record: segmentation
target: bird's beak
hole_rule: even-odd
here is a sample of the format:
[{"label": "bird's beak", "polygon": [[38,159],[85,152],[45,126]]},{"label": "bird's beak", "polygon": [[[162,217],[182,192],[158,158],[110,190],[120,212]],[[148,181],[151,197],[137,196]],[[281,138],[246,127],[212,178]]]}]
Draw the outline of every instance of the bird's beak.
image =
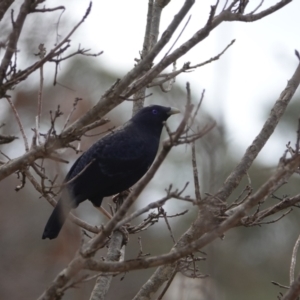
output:
[{"label": "bird's beak", "polygon": [[176,108],[172,107],[170,107],[170,110],[168,112],[169,115],[177,114],[180,113],[180,110]]}]

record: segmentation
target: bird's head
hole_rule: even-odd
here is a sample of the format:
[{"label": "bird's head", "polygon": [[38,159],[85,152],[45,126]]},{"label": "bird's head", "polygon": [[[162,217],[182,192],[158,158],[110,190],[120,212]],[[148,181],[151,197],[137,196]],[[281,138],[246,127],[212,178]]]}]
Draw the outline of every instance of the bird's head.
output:
[{"label": "bird's head", "polygon": [[147,127],[161,131],[163,126],[163,122],[167,120],[171,115],[176,114],[181,112],[177,109],[178,108],[159,106],[161,105],[150,105],[152,106],[145,107],[143,108],[135,114],[131,120],[133,122],[141,126],[147,126]]},{"label": "bird's head", "polygon": [[138,128],[142,129],[159,137],[161,133],[163,127],[164,121],[166,121],[171,115],[176,114],[180,112],[177,108],[160,106],[161,105],[150,105],[152,106],[145,107],[143,108],[135,114],[131,120],[131,122],[135,124]]}]

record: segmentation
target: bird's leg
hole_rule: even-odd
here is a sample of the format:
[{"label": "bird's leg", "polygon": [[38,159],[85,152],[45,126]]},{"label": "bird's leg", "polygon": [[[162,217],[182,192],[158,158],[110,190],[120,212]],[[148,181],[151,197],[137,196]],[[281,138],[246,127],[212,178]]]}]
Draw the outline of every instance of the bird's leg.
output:
[{"label": "bird's leg", "polygon": [[121,206],[130,193],[131,192],[131,188],[129,189],[128,189],[122,192],[117,194],[112,197],[112,201],[114,202],[115,206],[115,210],[117,211]]},{"label": "bird's leg", "polygon": [[[116,205],[116,212],[120,206],[121,206],[123,202],[127,197],[131,191],[130,189],[127,190],[118,194],[114,196],[113,197],[113,201]],[[111,218],[112,220],[112,215],[106,210],[102,207],[101,206],[99,207],[94,205],[95,208],[97,209],[110,220]]]},{"label": "bird's leg", "polygon": [[100,207],[95,206],[95,208],[99,210],[102,214],[106,216],[109,220],[112,219],[112,215],[106,210],[100,206]]}]

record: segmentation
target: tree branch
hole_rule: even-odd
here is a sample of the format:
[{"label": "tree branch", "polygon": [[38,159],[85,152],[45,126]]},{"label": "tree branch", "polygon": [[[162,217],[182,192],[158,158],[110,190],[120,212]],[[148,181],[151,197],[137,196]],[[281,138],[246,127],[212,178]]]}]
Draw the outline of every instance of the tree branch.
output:
[{"label": "tree branch", "polygon": [[15,0],[2,0],[0,3],[0,21],[1,21],[4,15],[14,1]]},{"label": "tree branch", "polygon": [[[113,276],[114,275],[109,275],[103,274],[98,277],[90,298],[90,300],[104,300],[109,289]],[[119,231],[115,231],[112,235],[109,245],[106,261],[119,261],[122,257],[121,250],[123,243],[123,234]]]},{"label": "tree branch", "polygon": [[[175,262],[179,259],[188,255],[195,251],[200,249],[219,237],[225,232],[238,225],[240,221],[250,209],[254,207],[258,202],[262,200],[270,194],[278,182],[285,180],[291,176],[298,167],[300,160],[300,154],[291,159],[274,174],[266,183],[261,186],[261,188],[244,203],[240,205],[233,215],[229,217],[224,221],[199,239],[181,248],[175,246],[170,253],[148,258],[140,258],[136,260],[131,260],[120,263],[109,263],[96,261],[93,259],[87,259],[85,263],[85,268],[97,271],[110,272],[124,272],[130,270],[154,267],[155,266],[164,265]],[[135,298],[137,299],[143,295],[141,294]],[[155,292],[152,285],[152,293]],[[165,268],[170,268],[170,266],[165,266]]]},{"label": "tree branch", "polygon": [[288,82],[286,88],[282,92],[272,108],[269,116],[263,127],[258,135],[247,149],[241,161],[235,169],[233,170],[224,183],[223,187],[219,190],[216,196],[223,201],[225,201],[236,187],[237,187],[241,180],[248,170],[257,156],[268,140],[274,131],[280,119],[284,113],[289,103],[296,91],[300,83],[300,64],[299,64],[290,80]]},{"label": "tree branch", "polygon": [[7,69],[8,68],[12,58],[13,54],[16,53],[18,40],[24,24],[25,20],[27,16],[30,12],[32,8],[33,2],[32,0],[24,0],[23,4],[22,4],[17,18],[14,24],[13,29],[9,37],[8,42],[4,56],[1,62],[0,69],[0,85],[2,85],[6,75]]},{"label": "tree branch", "polygon": [[[234,169],[226,180],[223,186],[216,195],[203,200],[199,208],[198,216],[191,226],[182,236],[175,247],[175,249],[180,249],[198,239],[207,232],[210,231],[218,225],[220,221],[219,216],[221,216],[226,208],[222,201],[225,201],[237,186],[250,167],[254,160],[273,132],[291,99],[300,83],[300,63],[296,69],[292,77],[271,110],[270,115],[259,134],[255,139],[247,150],[238,166]],[[174,262],[172,265],[167,265],[159,267],[151,277],[142,287],[134,299],[135,300],[145,297],[144,299],[149,299],[151,294],[159,289],[164,282],[168,280],[175,268]]]},{"label": "tree branch", "polygon": [[184,117],[171,140],[165,141],[162,149],[147,173],[139,182],[121,206],[114,215],[112,219],[102,228],[101,232],[89,241],[82,248],[80,252],[71,262],[66,269],[63,270],[55,279],[49,288],[40,296],[39,300],[47,300],[54,299],[58,294],[60,289],[64,287],[70,279],[74,276],[84,267],[87,260],[94,255],[96,251],[106,243],[108,238],[131,206],[151,179],[152,179],[155,173],[169,152],[176,141],[183,132],[191,113],[192,108],[189,91],[188,93],[186,109]]}]

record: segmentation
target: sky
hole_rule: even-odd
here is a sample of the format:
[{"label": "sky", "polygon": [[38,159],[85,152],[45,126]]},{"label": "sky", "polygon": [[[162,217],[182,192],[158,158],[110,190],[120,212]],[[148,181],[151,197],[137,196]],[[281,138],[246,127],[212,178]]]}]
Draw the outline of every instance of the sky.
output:
[{"label": "sky", "polygon": [[[193,64],[201,63],[220,53],[234,38],[236,41],[219,60],[189,73],[179,75],[176,84],[185,86],[186,81],[190,82],[195,101],[200,98],[203,89],[206,89],[204,104],[204,109],[210,113],[220,122],[226,122],[227,140],[240,157],[258,133],[262,125],[266,107],[270,107],[277,99],[297,66],[297,60],[294,54],[295,49],[300,50],[299,30],[300,26],[300,1],[295,0],[281,10],[263,19],[253,23],[228,22],[220,25],[201,43],[195,47],[176,63],[179,68],[188,60]],[[134,58],[138,58],[142,46],[147,14],[147,1],[135,0],[114,0],[108,1],[98,0],[93,2],[91,13],[82,25],[75,33],[72,38],[72,50],[76,49],[79,44],[84,48],[90,48],[92,52],[105,51],[94,61],[111,70],[125,75],[134,66]],[[156,62],[164,55],[178,35],[190,15],[191,19],[176,45],[179,46],[189,38],[206,23],[211,6],[215,1],[205,0],[196,2],[174,35],[170,43],[157,58]],[[270,140],[258,158],[263,162],[270,165],[277,164],[279,156],[284,152],[286,142],[295,140],[295,132],[288,132],[285,142],[280,141],[275,137]],[[90,1],[86,0],[64,2],[66,9],[61,17],[61,21],[70,19],[69,28],[73,27],[83,16]],[[172,0],[163,12],[159,32],[163,32],[180,8],[184,1]],[[55,28],[60,12],[53,12],[53,23],[49,23],[50,28]],[[265,0],[261,9],[274,5],[278,0]],[[51,7],[62,4],[60,0],[51,1]],[[56,31],[53,30],[46,34],[53,34],[53,43],[57,39]],[[262,1],[258,0],[251,0],[252,7],[256,6]],[[67,31],[58,32],[63,36]],[[225,1],[220,1],[221,8]],[[295,131],[297,122],[295,119]]]},{"label": "sky", "polygon": [[[221,119],[226,123],[227,129],[228,142],[235,148],[241,149],[240,156],[258,133],[263,123],[264,109],[276,101],[297,66],[297,60],[294,54],[295,49],[300,50],[299,30],[300,26],[300,1],[293,1],[281,10],[263,19],[253,23],[227,22],[215,29],[205,41],[198,45],[177,62],[178,67],[189,60],[193,64],[200,63],[218,54],[235,38],[235,44],[225,53],[221,59],[193,72],[180,75],[177,79],[177,84],[185,85],[186,81],[190,81],[195,99],[200,98],[202,90],[206,90],[204,106],[217,120]],[[104,53],[99,59],[104,66],[113,70],[125,73],[131,69],[141,47],[143,40],[145,24],[145,16],[147,12],[147,1],[133,0],[124,1],[116,0],[114,1],[95,1],[90,16],[76,34],[76,39],[80,40],[82,44],[97,51],[102,49]],[[206,23],[210,8],[214,1],[206,1],[197,1],[175,34],[173,40],[177,37],[188,17],[192,16],[189,24],[177,43],[177,47],[189,38]],[[285,148],[285,143],[274,138],[266,146],[259,157],[265,164],[275,164]],[[160,29],[161,34],[182,5],[183,1],[173,0],[163,11]],[[80,18],[88,5],[88,1],[82,1],[71,10],[74,20]],[[273,5],[279,1],[266,0],[262,9]],[[287,133],[287,141],[295,138],[295,132]],[[255,6],[259,4],[261,0],[252,0],[251,4]],[[167,46],[159,57],[163,55],[171,46]],[[269,155],[270,151],[274,154],[274,149],[278,150],[275,156]]]}]

